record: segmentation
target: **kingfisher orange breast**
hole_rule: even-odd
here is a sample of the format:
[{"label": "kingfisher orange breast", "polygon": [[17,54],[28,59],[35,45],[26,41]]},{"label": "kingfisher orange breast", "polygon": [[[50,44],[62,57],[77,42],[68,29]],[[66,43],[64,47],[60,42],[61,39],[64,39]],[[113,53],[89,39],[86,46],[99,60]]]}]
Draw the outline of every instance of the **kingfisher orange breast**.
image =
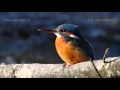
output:
[{"label": "kingfisher orange breast", "polygon": [[64,36],[62,36],[58,38],[57,37],[55,43],[56,49],[59,55],[64,62],[66,62],[66,64],[70,65],[75,64],[81,62],[90,60],[90,57],[86,56],[85,52],[86,54],[86,52],[79,47],[74,47],[76,46],[72,45],[70,41],[66,41],[64,40]]}]

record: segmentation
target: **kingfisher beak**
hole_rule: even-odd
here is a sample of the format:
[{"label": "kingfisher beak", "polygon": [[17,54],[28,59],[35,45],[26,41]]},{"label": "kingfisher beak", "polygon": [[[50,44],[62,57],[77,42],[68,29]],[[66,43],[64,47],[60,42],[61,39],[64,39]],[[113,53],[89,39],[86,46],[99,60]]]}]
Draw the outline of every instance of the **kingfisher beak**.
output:
[{"label": "kingfisher beak", "polygon": [[38,29],[38,31],[47,32],[52,34],[56,33],[56,30],[48,30],[42,29]]}]

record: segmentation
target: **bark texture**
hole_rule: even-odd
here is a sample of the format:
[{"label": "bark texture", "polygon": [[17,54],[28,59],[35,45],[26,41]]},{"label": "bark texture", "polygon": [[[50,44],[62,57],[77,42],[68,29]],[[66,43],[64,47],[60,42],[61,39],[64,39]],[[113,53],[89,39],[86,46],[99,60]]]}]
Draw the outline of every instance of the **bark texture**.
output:
[{"label": "bark texture", "polygon": [[[36,63],[32,64],[10,64],[6,65],[2,64],[0,66],[0,78],[99,78],[99,77],[92,64],[90,61],[86,61],[88,62],[83,62],[70,66],[63,67],[63,64],[40,64]],[[110,57],[105,60],[107,61],[112,61],[109,63],[103,63],[103,60],[94,60],[94,63],[99,72],[103,78],[120,78],[120,57]]]}]

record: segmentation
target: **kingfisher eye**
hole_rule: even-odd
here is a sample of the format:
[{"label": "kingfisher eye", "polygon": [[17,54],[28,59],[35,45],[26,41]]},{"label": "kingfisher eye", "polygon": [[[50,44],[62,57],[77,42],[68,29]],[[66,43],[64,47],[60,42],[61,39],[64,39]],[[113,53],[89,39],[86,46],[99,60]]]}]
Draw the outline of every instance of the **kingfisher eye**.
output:
[{"label": "kingfisher eye", "polygon": [[60,33],[61,32],[66,32],[66,30],[61,29],[57,28],[56,31]]},{"label": "kingfisher eye", "polygon": [[62,30],[61,28],[61,32],[65,32],[67,30]]}]

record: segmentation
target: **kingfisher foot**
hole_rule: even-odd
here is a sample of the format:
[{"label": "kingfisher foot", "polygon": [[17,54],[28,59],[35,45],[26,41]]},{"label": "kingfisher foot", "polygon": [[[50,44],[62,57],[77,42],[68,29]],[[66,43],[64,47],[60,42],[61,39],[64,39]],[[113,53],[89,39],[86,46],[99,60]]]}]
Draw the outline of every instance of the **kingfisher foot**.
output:
[{"label": "kingfisher foot", "polygon": [[73,64],[66,65],[68,64],[66,63],[64,63],[63,66],[64,67],[68,66],[69,67],[73,65]]},{"label": "kingfisher foot", "polygon": [[65,63],[64,62],[63,67],[66,67],[67,64]]}]

